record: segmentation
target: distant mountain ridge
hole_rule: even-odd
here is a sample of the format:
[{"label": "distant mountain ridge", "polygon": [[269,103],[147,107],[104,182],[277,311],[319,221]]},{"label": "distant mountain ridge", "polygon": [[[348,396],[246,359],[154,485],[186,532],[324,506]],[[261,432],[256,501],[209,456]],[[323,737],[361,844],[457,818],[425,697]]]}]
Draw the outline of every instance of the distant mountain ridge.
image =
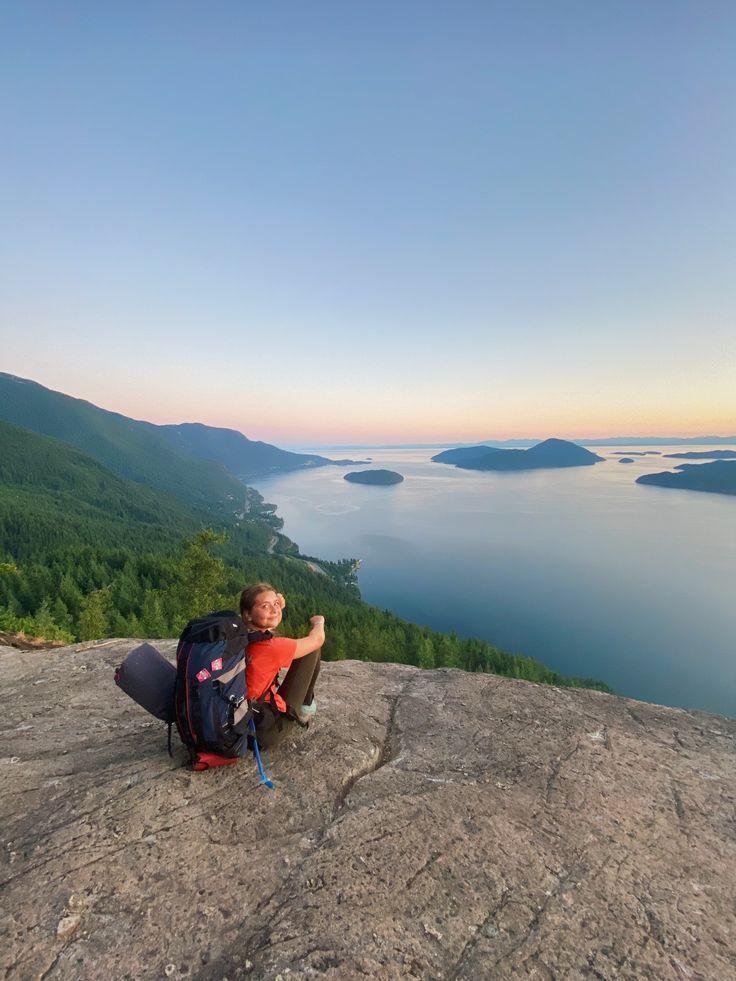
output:
[{"label": "distant mountain ridge", "polygon": [[219,513],[233,511],[233,503],[244,501],[244,487],[222,464],[183,456],[163,437],[146,424],[98,407],[89,402],[48,389],[35,382],[0,372],[0,418],[9,423],[58,440],[77,448],[118,476],[170,494],[190,505]]},{"label": "distant mountain ridge", "polygon": [[0,420],[57,439],[82,451],[119,476],[171,494],[179,499],[204,508],[232,512],[233,503],[244,500],[244,487],[239,478],[331,464],[335,462],[319,456],[293,453],[265,443],[251,441],[240,433],[194,423],[175,426],[161,426],[133,419],[45,387],[31,380],[0,372]]},{"label": "distant mountain ridge", "polygon": [[486,471],[517,471],[585,466],[601,462],[604,458],[568,441],[554,438],[549,438],[528,449],[500,449],[496,447],[480,446],[448,450],[433,457],[433,461],[453,464],[458,468]]},{"label": "distant mountain ridge", "polygon": [[[590,446],[658,446],[681,445],[714,445],[731,444],[736,445],[736,435],[730,436],[722,436],[707,435],[691,437],[658,437],[652,436],[593,438],[578,437],[569,440],[577,445]],[[499,447],[517,446],[522,447],[537,445],[539,439],[519,439],[497,440],[492,439],[487,441]],[[451,444],[460,446],[467,444]]]},{"label": "distant mountain ridge", "polygon": [[[674,436],[670,437],[647,436],[597,438],[573,437],[569,441],[581,446],[619,446],[623,447],[657,445],[665,446],[676,445],[721,445],[730,444],[736,446],[736,436],[706,436],[691,437]],[[464,448],[481,444],[464,441],[435,441],[430,442],[347,444],[310,444],[310,449],[320,449],[335,452],[339,450],[416,449]],[[542,441],[538,438],[490,439],[481,442],[499,448],[530,447]]]},{"label": "distant mountain ridge", "polygon": [[335,462],[319,455],[294,453],[264,442],[251,440],[236,430],[208,426],[200,423],[184,423],[176,425],[143,424],[164,436],[180,453],[202,459],[214,460],[223,464],[234,474],[242,479],[278,472],[331,465]]}]

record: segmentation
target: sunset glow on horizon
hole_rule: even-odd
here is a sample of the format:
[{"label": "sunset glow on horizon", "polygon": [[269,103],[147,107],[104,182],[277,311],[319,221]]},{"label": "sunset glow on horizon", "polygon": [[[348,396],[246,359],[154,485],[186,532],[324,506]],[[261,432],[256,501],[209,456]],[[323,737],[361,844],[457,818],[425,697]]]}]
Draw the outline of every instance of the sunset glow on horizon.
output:
[{"label": "sunset glow on horizon", "polygon": [[131,386],[132,391],[118,395],[104,380],[62,388],[51,380],[37,376],[33,380],[76,398],[81,398],[110,411],[161,425],[195,422],[236,430],[250,438],[289,447],[431,443],[465,443],[552,437],[582,441],[618,437],[736,437],[736,419],[728,414],[729,406],[694,404],[690,415],[674,412],[667,405],[655,406],[647,414],[637,407],[615,411],[589,403],[586,411],[580,411],[580,402],[553,412],[535,402],[529,406],[511,404],[501,411],[472,404],[473,417],[463,417],[462,404],[443,414],[424,404],[412,410],[392,399],[386,407],[377,406],[366,413],[364,404],[338,412],[318,399],[300,406],[298,397],[289,397],[283,405],[266,411],[257,404],[267,398],[262,387],[257,394],[239,394],[220,405],[215,390],[195,401],[189,396],[176,399],[176,392],[164,401],[159,387],[138,383]]}]

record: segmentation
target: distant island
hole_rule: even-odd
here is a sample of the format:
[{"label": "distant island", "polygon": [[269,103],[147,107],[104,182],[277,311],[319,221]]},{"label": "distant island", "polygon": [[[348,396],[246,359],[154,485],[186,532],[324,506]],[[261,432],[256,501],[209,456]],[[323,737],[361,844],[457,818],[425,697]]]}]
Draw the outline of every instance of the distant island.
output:
[{"label": "distant island", "polygon": [[662,455],[667,458],[696,459],[736,459],[736,450],[713,450],[711,451],[693,451],[668,454]]},{"label": "distant island", "polygon": [[344,475],[344,479],[349,482],[373,485],[390,485],[402,482],[405,478],[400,474],[393,471],[382,469],[371,470],[351,472]]},{"label": "distant island", "polygon": [[458,468],[487,471],[518,471],[586,466],[601,462],[604,458],[574,443],[564,440],[549,438],[526,450],[520,449],[501,449],[489,446],[466,447],[447,450],[432,457],[433,462],[453,464]]},{"label": "distant island", "polygon": [[736,461],[716,461],[711,463],[699,464],[683,464],[678,466],[675,472],[665,472],[643,475],[637,478],[637,483],[674,488],[732,495],[736,495]]},{"label": "distant island", "polygon": [[[628,451],[628,455],[633,457],[634,456],[659,455],[662,455],[660,451]],[[609,455],[615,456],[619,455],[619,452],[614,452]]]},{"label": "distant island", "polygon": [[621,457],[618,462],[624,464],[630,464],[635,462],[632,457]]}]

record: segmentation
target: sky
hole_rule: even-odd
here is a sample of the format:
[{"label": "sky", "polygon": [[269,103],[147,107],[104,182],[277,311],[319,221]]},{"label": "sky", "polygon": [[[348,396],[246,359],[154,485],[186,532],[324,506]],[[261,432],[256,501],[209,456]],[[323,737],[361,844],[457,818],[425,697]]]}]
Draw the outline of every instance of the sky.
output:
[{"label": "sky", "polygon": [[0,5],[0,369],[128,415],[161,423],[200,421],[286,446],[532,437],[731,434],[736,425],[736,3],[707,0],[452,0],[161,2],[25,2]]}]

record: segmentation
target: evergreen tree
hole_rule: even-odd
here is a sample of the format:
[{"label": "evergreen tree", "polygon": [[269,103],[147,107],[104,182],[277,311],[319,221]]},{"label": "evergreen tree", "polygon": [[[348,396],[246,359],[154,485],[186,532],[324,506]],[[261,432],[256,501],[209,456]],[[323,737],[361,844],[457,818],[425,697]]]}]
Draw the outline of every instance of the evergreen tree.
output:
[{"label": "evergreen tree", "polygon": [[216,533],[212,528],[206,528],[185,544],[182,556],[177,566],[178,582],[177,592],[179,599],[178,607],[181,626],[189,619],[215,608],[221,598],[225,584],[225,568],[222,559],[212,554],[213,548],[226,542],[228,536]]},{"label": "evergreen tree", "polygon": [[140,625],[141,629],[146,637],[153,638],[158,638],[167,636],[167,625],[162,610],[160,595],[155,590],[150,590],[146,592],[143,603]]},{"label": "evergreen tree", "polygon": [[54,622],[63,630],[73,637],[72,625],[72,621],[67,607],[63,600],[57,596],[51,608],[51,611]]},{"label": "evergreen tree", "polygon": [[80,640],[90,640],[97,639],[107,636],[109,620],[110,590],[108,586],[107,588],[97,589],[88,594],[83,601],[79,621],[78,631]]},{"label": "evergreen tree", "polygon": [[418,660],[418,666],[424,669],[430,669],[435,667],[435,654],[432,640],[427,636],[421,638],[419,643]]},{"label": "evergreen tree", "polygon": [[33,619],[32,631],[35,636],[43,638],[50,641],[62,641],[68,643],[73,640],[73,636],[69,631],[65,631],[60,625],[55,622],[52,612],[49,599],[44,599]]}]

